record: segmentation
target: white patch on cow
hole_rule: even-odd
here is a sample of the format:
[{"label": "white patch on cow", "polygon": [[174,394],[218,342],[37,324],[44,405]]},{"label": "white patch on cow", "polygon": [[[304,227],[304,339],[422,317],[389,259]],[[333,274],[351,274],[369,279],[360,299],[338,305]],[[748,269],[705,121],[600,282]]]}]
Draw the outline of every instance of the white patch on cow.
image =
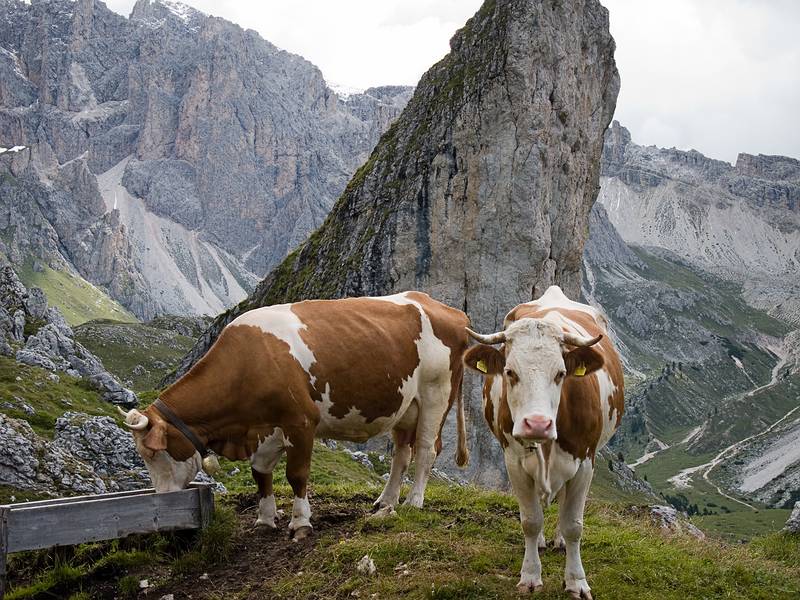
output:
[{"label": "white patch on cow", "polygon": [[289,525],[290,530],[295,531],[301,527],[311,527],[311,511],[309,502],[307,497],[300,498],[295,496],[293,504],[292,518]]},{"label": "white patch on cow", "polygon": [[266,474],[272,473],[286,447],[291,446],[291,443],[285,435],[281,428],[275,428],[272,433],[261,441],[255,453],[251,456],[250,460],[252,468],[261,473]]},{"label": "white patch on cow", "polygon": [[257,526],[267,526],[272,528],[276,528],[275,519],[277,515],[277,510],[275,497],[274,494],[260,499],[258,507],[258,517],[256,523]]},{"label": "white patch on cow", "polygon": [[177,491],[185,489],[202,468],[202,459],[199,453],[195,452],[190,458],[184,461],[175,460],[165,449],[154,453],[150,450],[144,447],[142,432],[134,432],[134,440],[138,450],[144,461],[155,490],[159,493]]},{"label": "white patch on cow", "polygon": [[604,446],[608,440],[612,437],[616,429],[618,416],[616,407],[611,411],[611,399],[617,389],[612,380],[609,374],[605,368],[601,368],[592,374],[598,379],[601,409],[603,424],[603,430],[598,443],[598,447]]},{"label": "white patch on cow", "polygon": [[236,318],[229,326],[240,325],[249,325],[257,327],[266,333],[273,335],[287,344],[290,352],[306,372],[313,387],[316,380],[315,376],[311,374],[310,368],[316,361],[312,352],[300,335],[300,331],[307,327],[291,309],[292,304],[277,305],[251,310]]},{"label": "white patch on cow", "polygon": [[533,301],[527,303],[524,305],[534,305],[541,308],[562,308],[581,311],[587,313],[592,316],[597,323],[604,326],[606,322],[604,315],[596,308],[570,299],[565,295],[559,286],[554,285],[549,287],[541,297]]}]

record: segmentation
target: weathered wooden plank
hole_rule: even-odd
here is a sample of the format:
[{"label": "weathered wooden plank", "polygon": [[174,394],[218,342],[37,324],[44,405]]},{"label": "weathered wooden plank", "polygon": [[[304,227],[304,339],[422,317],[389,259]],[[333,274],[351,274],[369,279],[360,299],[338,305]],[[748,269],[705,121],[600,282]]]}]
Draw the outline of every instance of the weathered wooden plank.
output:
[{"label": "weathered wooden plank", "polygon": [[213,491],[210,485],[205,484],[197,487],[200,512],[200,527],[203,528],[207,527],[213,517],[214,509],[214,502]]},{"label": "weathered wooden plank", "polygon": [[8,515],[11,510],[6,507],[0,507],[0,600],[4,597],[6,586],[6,564],[8,549]]},{"label": "weathered wooden plank", "polygon": [[57,504],[60,505],[78,502],[83,502],[89,500],[94,500],[102,498],[113,498],[137,495],[151,494],[156,492],[153,488],[145,488],[147,489],[132,490],[119,492],[115,492],[97,495],[88,495],[59,498],[55,498],[43,500],[4,505],[13,509],[20,507],[31,507],[53,505]]},{"label": "weathered wooden plank", "polygon": [[98,496],[79,502],[33,506],[21,505],[10,510],[8,517],[8,552],[39,549],[60,545],[69,545],[124,537],[131,534],[200,527],[202,523],[200,503],[200,493],[206,488],[191,488],[181,491],[159,494],[141,494],[126,496]]}]

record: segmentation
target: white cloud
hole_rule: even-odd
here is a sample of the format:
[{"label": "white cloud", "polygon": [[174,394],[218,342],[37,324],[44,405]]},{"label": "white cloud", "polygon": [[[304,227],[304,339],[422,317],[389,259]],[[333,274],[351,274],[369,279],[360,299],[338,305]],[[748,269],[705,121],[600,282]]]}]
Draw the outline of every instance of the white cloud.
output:
[{"label": "white cloud", "polygon": [[[800,19],[800,1],[784,0],[602,0],[611,12],[611,30],[617,42],[616,56],[623,83],[615,117],[630,129],[636,142],[667,147],[694,148],[714,158],[734,161],[738,152],[800,155],[800,43],[796,29]],[[480,7],[481,0],[291,0],[187,0],[187,4],[255,30],[275,45],[300,55],[319,66],[329,81],[358,88],[384,84],[416,84],[421,74],[449,51],[449,38]],[[109,7],[127,16],[135,0],[109,0]]]},{"label": "white cloud", "polygon": [[617,61],[623,81],[615,117],[630,129],[636,142],[667,147],[694,148],[712,157],[734,162],[738,152],[800,156],[800,45],[795,29],[800,20],[800,3],[790,0],[668,0],[644,2],[640,0],[603,0],[611,15],[611,30],[617,42]]}]

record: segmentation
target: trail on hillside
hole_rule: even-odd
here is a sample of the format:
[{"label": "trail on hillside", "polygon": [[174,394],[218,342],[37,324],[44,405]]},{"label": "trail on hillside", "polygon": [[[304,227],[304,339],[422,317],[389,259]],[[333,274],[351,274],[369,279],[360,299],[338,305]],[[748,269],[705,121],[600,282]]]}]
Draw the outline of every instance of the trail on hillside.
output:
[{"label": "trail on hillside", "polygon": [[[765,428],[724,448],[711,460],[702,464],[684,469],[666,481],[678,489],[691,487],[692,476],[697,472],[701,472],[702,478],[712,486],[721,496],[757,511],[756,507],[723,491],[721,487],[710,480],[710,472],[724,460],[735,453],[743,446],[751,441],[768,433],[791,417],[800,407],[796,405],[780,418]],[[749,398],[778,384],[778,376],[781,370],[786,364],[789,358],[789,352],[776,353],[778,360],[772,371],[771,379],[768,383],[758,386],[745,393],[742,397]],[[692,439],[692,434],[683,441]]]}]

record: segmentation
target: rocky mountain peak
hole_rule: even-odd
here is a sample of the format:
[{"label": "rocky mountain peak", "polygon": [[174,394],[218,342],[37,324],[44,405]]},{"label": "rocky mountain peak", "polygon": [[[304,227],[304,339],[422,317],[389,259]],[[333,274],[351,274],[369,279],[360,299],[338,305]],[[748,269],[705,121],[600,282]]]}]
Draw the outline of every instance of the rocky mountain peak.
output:
[{"label": "rocky mountain peak", "polygon": [[744,176],[755,177],[775,182],[786,182],[800,184],[800,160],[783,156],[767,155],[753,155],[745,153],[739,153],[735,165],[736,172]]},{"label": "rocky mountain peak", "polygon": [[138,0],[129,20],[109,10],[102,2],[57,0],[28,4],[14,0],[0,0],[0,145],[26,145],[25,165],[17,158],[0,160],[0,170],[13,176],[0,180],[0,228],[11,241],[5,250],[17,264],[32,257],[60,270],[75,270],[145,320],[159,314],[216,314],[244,298],[258,279],[321,224],[346,182],[411,96],[411,89],[397,86],[373,88],[342,101],[328,87],[320,70],[303,58],[277,48],[256,33],[171,0]]},{"label": "rocky mountain peak", "polygon": [[[451,40],[451,52],[424,75],[404,111],[383,136],[365,164],[355,174],[322,226],[272,272],[246,301],[219,317],[183,364],[184,371],[205,352],[223,326],[243,310],[262,305],[302,299],[384,294],[405,289],[420,289],[449,304],[465,309],[477,329],[497,330],[507,309],[544,291],[550,284],[559,284],[574,298],[580,294],[581,253],[587,236],[589,212],[596,196],[603,136],[613,113],[619,86],[606,10],[595,0],[574,0],[554,3],[531,0],[488,0]],[[472,472],[488,481],[498,476],[496,450],[476,417],[475,426],[478,462]],[[478,394],[469,389],[473,414],[480,415]]]}]

